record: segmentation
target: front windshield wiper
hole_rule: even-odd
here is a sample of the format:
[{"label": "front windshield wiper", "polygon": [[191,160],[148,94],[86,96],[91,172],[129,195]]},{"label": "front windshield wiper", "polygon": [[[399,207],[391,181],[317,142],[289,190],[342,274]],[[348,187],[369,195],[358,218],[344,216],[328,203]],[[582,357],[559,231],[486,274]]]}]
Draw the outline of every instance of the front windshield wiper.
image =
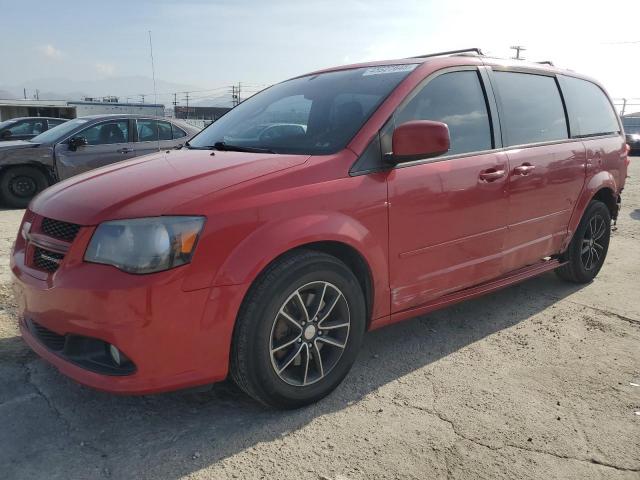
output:
[{"label": "front windshield wiper", "polygon": [[252,153],[264,153],[275,154],[278,153],[270,149],[264,148],[253,147],[243,146],[228,144],[222,141],[218,141],[220,142],[215,142],[212,148],[223,151],[232,151]]},{"label": "front windshield wiper", "polygon": [[[191,145],[187,140],[184,145],[187,149],[204,150],[213,150],[216,148],[213,146],[196,146],[198,147]],[[180,149],[184,146],[181,145],[174,148],[178,149]]]}]

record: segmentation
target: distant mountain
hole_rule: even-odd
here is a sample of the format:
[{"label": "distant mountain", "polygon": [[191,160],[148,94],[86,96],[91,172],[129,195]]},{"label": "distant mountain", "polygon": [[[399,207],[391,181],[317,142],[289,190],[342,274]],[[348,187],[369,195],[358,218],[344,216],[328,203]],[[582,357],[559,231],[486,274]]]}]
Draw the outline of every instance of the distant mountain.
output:
[{"label": "distant mountain", "polygon": [[[44,78],[27,81],[19,85],[0,85],[0,98],[23,98],[25,87],[29,98],[33,98],[37,88],[40,99],[59,100],[79,100],[86,96],[92,97],[117,96],[123,101],[137,101],[141,100],[141,94],[145,94],[145,102],[150,103],[154,101],[153,90],[153,81],[150,77],[138,76],[127,76],[125,77],[111,77],[98,80],[75,80],[59,77]],[[158,102],[169,106],[173,101],[173,92],[181,92],[193,90],[202,90],[204,87],[156,80],[156,87],[158,94]],[[182,102],[180,93],[177,98]]]}]

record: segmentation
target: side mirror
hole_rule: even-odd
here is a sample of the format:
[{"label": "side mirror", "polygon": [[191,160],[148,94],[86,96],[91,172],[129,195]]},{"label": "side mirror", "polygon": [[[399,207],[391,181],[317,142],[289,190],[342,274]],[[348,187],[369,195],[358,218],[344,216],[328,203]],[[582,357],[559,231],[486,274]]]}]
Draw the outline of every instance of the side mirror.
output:
[{"label": "side mirror", "polygon": [[425,120],[416,120],[403,123],[393,131],[392,144],[393,151],[388,160],[394,164],[435,157],[446,153],[450,147],[450,139],[448,127],[445,123]]},{"label": "side mirror", "polygon": [[68,141],[69,150],[74,151],[76,151],[78,147],[88,145],[88,142],[86,138],[81,136],[76,136],[78,137],[73,137]]},{"label": "side mirror", "polygon": [[5,130],[0,134],[0,138],[4,139],[4,140],[8,139],[12,137],[12,132],[9,130]]}]

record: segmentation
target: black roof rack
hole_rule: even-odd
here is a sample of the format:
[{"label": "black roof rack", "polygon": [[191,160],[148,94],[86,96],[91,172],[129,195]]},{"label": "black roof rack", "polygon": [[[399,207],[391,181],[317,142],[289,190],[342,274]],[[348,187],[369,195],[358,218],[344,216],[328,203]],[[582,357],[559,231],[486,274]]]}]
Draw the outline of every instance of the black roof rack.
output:
[{"label": "black roof rack", "polygon": [[546,61],[542,61],[534,62],[540,64],[545,64],[550,66],[554,66],[553,62],[548,60],[544,60]]},{"label": "black roof rack", "polygon": [[464,49],[454,50],[434,53],[429,53],[408,58],[422,58],[440,56],[451,55],[465,53],[474,52],[478,55],[483,55],[483,54],[480,48],[468,48]]}]

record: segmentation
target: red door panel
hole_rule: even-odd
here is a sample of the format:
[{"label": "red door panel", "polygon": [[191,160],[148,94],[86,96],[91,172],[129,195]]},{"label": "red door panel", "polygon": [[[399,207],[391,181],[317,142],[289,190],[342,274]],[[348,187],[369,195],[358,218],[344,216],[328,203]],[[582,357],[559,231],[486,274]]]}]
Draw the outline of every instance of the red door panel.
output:
[{"label": "red door panel", "polygon": [[505,270],[510,271],[537,262],[543,257],[559,253],[574,206],[584,185],[586,157],[582,142],[577,141],[532,147],[511,149],[507,152],[511,168],[508,182],[509,202],[508,222],[509,226],[505,244]]},{"label": "red door panel", "polygon": [[390,273],[392,311],[396,312],[422,304],[449,292],[461,289],[498,276],[503,272],[502,252],[507,222],[508,203],[506,193],[506,183],[509,170],[508,159],[503,152],[478,155],[398,168],[390,172],[388,181],[389,189]]}]

